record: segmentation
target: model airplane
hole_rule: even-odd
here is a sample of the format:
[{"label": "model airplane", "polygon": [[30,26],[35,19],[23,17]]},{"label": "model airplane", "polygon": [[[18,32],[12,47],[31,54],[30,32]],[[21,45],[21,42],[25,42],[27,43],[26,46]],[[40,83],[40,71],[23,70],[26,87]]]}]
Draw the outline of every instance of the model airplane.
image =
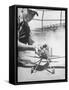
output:
[{"label": "model airplane", "polygon": [[[52,59],[66,58],[64,57],[66,56],[60,56],[52,55],[52,47],[51,50],[51,55],[50,53],[49,55],[50,51],[47,45],[46,44],[44,45],[38,49],[34,51],[36,52],[34,53],[38,56],[28,56],[30,57],[40,59],[38,61],[34,63],[28,60],[28,62],[32,65],[24,64],[23,63],[23,67],[30,68],[31,68],[31,74],[34,73],[38,72],[36,71],[41,71],[45,70],[52,74],[55,74],[55,68],[66,68],[63,66],[50,66],[50,63],[55,62],[59,62],[57,61],[52,61]],[[28,47],[28,50],[34,50],[29,48],[31,47]],[[25,49],[26,51],[25,47],[26,49],[26,45],[23,49],[24,50]],[[41,63],[46,63],[43,65],[41,65]],[[22,51],[22,46],[21,49]],[[26,61],[26,60],[25,59],[25,61]]]},{"label": "model airplane", "polygon": [[[39,51],[35,52],[35,53],[39,56],[34,58],[40,58],[40,60],[35,63],[31,70],[31,74],[37,72],[35,71],[39,71],[46,70],[52,74],[56,73],[55,72],[55,69],[56,67],[54,66],[50,66],[50,63],[53,62],[57,62],[55,61],[51,61],[52,58],[53,59],[64,58],[66,56],[59,57],[61,56],[58,56],[52,55],[52,48],[51,51],[51,55],[49,55],[49,49],[46,44],[44,45],[42,45],[44,46],[37,50]],[[43,65],[39,65],[43,62],[45,62],[45,64]],[[57,68],[61,68],[63,68],[61,66],[59,67],[57,66]],[[51,69],[53,70],[48,70]],[[43,61],[43,59],[44,59],[44,60]],[[38,64],[37,65],[37,63],[38,63]]]}]

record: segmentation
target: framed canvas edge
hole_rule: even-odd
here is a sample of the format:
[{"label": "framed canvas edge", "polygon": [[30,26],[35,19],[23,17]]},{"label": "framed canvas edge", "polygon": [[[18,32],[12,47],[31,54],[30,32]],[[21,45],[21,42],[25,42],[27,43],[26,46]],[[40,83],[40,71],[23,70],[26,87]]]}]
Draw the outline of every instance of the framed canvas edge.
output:
[{"label": "framed canvas edge", "polygon": [[[28,5],[13,5],[13,6],[15,9],[15,48],[17,49],[14,50],[16,54],[15,57],[15,78],[16,78],[14,83],[11,83],[15,85],[20,85],[31,84],[35,84],[48,83],[52,83],[63,82],[67,82],[68,80],[68,76],[67,78],[68,72],[68,62],[67,64],[68,60],[67,62],[68,58],[67,60],[68,55],[66,54],[68,54],[67,51],[68,53],[67,48],[67,41],[68,43],[67,36],[68,36],[67,33],[67,27],[68,29],[67,25],[68,27],[67,17],[68,13],[67,15],[68,9],[69,8],[55,7],[49,7],[45,6],[47,7],[43,6],[34,6],[30,5],[32,6]],[[58,10],[65,10],[65,79],[52,80],[48,80],[36,81],[32,81],[22,82],[18,82],[17,78],[18,76],[17,65],[18,61],[17,63],[18,52],[16,51],[18,51],[17,47],[18,49],[17,44],[17,9],[20,8],[28,8],[41,9],[45,9]],[[12,6],[11,5],[11,7],[12,7]]]}]

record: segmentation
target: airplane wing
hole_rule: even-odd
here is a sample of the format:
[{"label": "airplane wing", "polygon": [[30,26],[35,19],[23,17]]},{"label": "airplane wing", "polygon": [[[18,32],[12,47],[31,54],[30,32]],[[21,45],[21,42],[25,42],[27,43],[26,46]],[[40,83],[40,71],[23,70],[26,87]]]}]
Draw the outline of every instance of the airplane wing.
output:
[{"label": "airplane wing", "polygon": [[55,57],[51,56],[53,57],[49,57],[49,59],[54,59],[65,58],[65,56],[53,56]]},{"label": "airplane wing", "polygon": [[[54,59],[65,58],[65,56],[50,56],[49,59]],[[41,58],[38,56],[29,56],[35,58]]]}]

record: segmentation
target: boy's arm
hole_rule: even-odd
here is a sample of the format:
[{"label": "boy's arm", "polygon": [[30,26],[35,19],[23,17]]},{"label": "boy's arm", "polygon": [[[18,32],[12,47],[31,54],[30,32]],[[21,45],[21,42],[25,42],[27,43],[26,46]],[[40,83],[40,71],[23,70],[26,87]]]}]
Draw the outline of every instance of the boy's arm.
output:
[{"label": "boy's arm", "polygon": [[18,49],[21,50],[30,50],[35,51],[35,46],[31,45],[24,44],[19,41],[18,42]]}]

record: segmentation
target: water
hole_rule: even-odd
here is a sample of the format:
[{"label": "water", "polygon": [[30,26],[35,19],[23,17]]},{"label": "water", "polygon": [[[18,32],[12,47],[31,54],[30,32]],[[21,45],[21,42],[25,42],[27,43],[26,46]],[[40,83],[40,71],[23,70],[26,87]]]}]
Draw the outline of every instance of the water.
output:
[{"label": "water", "polygon": [[46,43],[51,49],[52,47],[53,53],[53,54],[58,55],[65,55],[65,32],[64,28],[60,27],[62,28],[58,28],[55,32],[53,31],[36,31],[38,30],[32,31],[32,39],[36,42],[33,44],[40,46],[41,46]]},{"label": "water", "polygon": [[[53,31],[43,31],[43,33],[40,29],[39,32],[37,29],[33,30],[31,30],[31,34],[32,32],[31,36],[34,41],[35,41],[34,45],[39,47],[46,43],[50,49],[51,47],[52,49],[52,54],[58,56],[65,56],[65,28],[61,27],[59,27],[55,32]],[[31,68],[28,68],[18,67],[18,80],[19,82],[26,81],[33,81],[48,80],[54,80],[61,79],[65,79],[65,69],[57,69],[55,70],[55,74],[53,75],[46,71],[46,70],[39,72],[39,71],[33,74],[29,73],[31,72]],[[36,60],[39,60],[32,57],[36,55],[35,54],[34,51],[21,51],[20,53],[19,51],[20,58],[24,60],[29,60],[33,62],[38,61]],[[54,60],[59,62],[55,63],[53,62],[49,64],[51,65],[49,66],[54,66],[52,65],[57,66],[65,66],[65,58],[61,58],[57,59],[54,59]]]}]

